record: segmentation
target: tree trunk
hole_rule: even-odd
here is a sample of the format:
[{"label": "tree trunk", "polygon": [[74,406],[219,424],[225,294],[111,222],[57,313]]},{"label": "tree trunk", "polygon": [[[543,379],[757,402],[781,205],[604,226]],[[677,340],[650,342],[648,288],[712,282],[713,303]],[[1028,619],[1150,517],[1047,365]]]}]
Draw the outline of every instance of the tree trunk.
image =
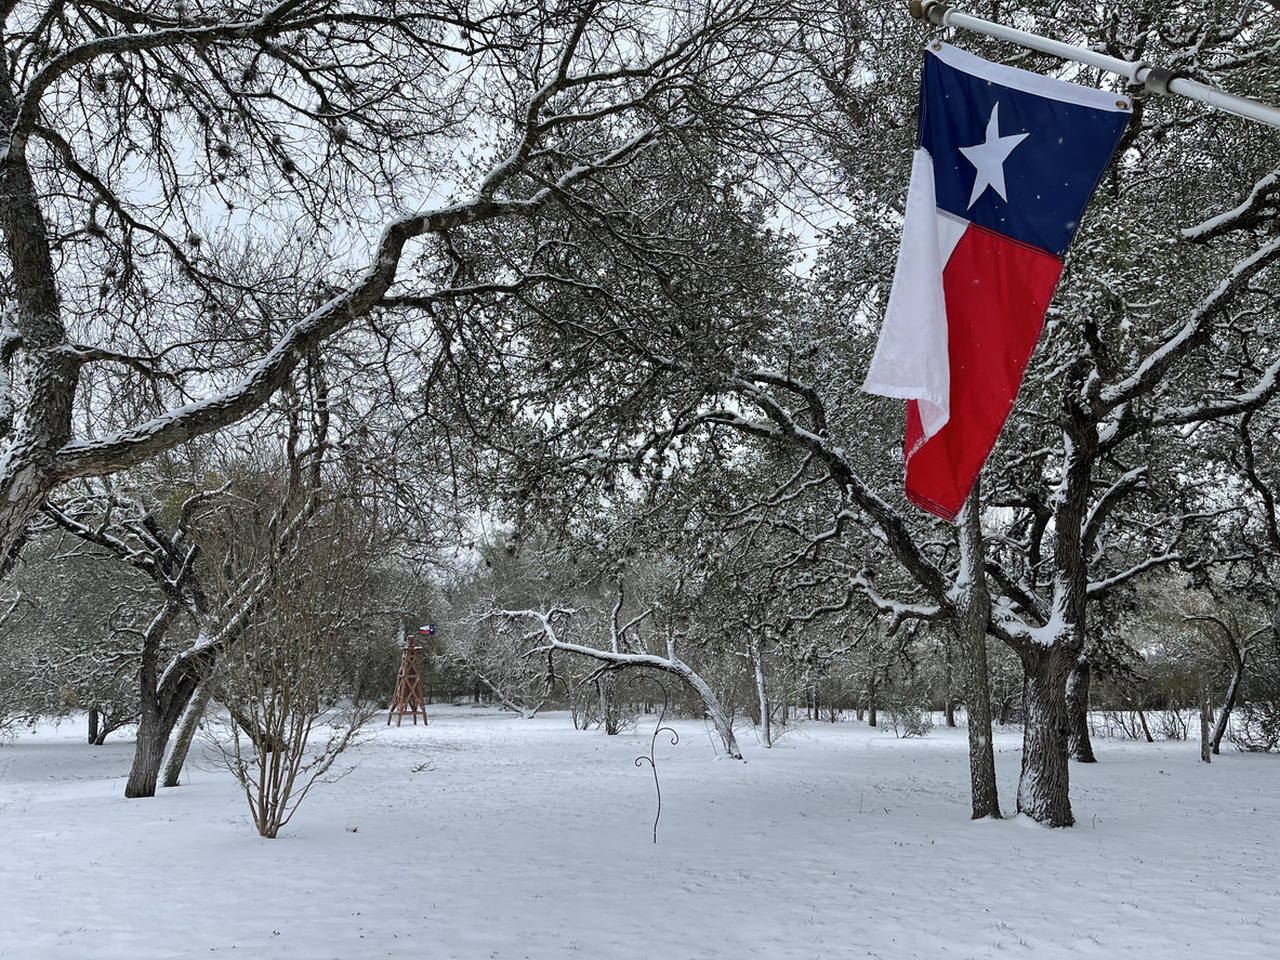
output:
[{"label": "tree trunk", "polygon": [[199,685],[183,713],[176,736],[164,765],[161,783],[163,787],[175,787],[179,785],[181,772],[198,726],[204,715],[215,685],[212,678],[207,678]]},{"label": "tree trunk", "polygon": [[135,755],[125,790],[126,798],[138,798],[154,796],[170,728],[163,724],[153,697],[149,702],[143,702],[136,743]]},{"label": "tree trunk", "polygon": [[157,663],[161,638],[182,607],[178,601],[170,599],[152,622],[145,635],[140,663],[140,717],[134,762],[126,785],[125,796],[133,798],[154,796],[161,766],[171,732],[188,705],[201,681],[212,667],[212,654],[204,650],[195,656],[184,654],[175,659],[157,681]]},{"label": "tree trunk", "polygon": [[1211,737],[1211,749],[1213,754],[1220,754],[1220,744],[1228,728],[1230,715],[1234,707],[1244,670],[1244,661],[1241,659],[1236,661],[1224,704],[1217,721]]},{"label": "tree trunk", "polygon": [[1210,728],[1212,704],[1209,688],[1207,684],[1201,687],[1200,697],[1201,761],[1209,764],[1212,759],[1212,750]]},{"label": "tree trunk", "polygon": [[715,727],[729,756],[735,759],[743,759],[737,742],[731,724],[717,697],[701,676],[681,661],[674,661],[676,668],[672,671],[683,678],[699,695],[703,702],[708,716]]},{"label": "tree trunk", "polygon": [[1074,822],[1069,793],[1069,725],[1066,692],[1069,676],[1083,650],[1088,596],[1088,566],[1083,547],[1094,464],[1100,448],[1096,426],[1082,407],[1068,402],[1063,427],[1065,455],[1062,477],[1054,493],[1053,599],[1042,613],[1045,623],[1043,631],[1020,637],[1010,644],[1018,654],[1024,670],[1024,727],[1022,767],[1018,790],[1017,811],[1048,827],[1070,827]]},{"label": "tree trunk", "polygon": [[990,698],[986,640],[985,631],[975,635],[962,651],[962,665],[964,670],[968,719],[967,724],[971,786],[972,819],[985,817],[1001,818],[999,805],[992,736],[992,710]]},{"label": "tree trunk", "polygon": [[967,730],[970,762],[972,819],[1001,818],[992,742],[990,689],[986,645],[986,634],[990,613],[990,597],[984,574],[985,559],[980,522],[980,504],[978,487],[976,483],[958,521],[961,563],[960,586],[957,606],[956,639],[960,646],[965,678],[965,697],[968,708]]},{"label": "tree trunk", "polygon": [[764,676],[761,647],[759,640],[753,637],[750,642],[750,650],[755,679],[760,719],[760,732],[762,745],[768,748],[772,746],[771,723],[771,708]]},{"label": "tree trunk", "polygon": [[88,729],[87,738],[89,744],[94,745],[98,744],[99,712],[97,706],[90,706],[88,713]]},{"label": "tree trunk", "polygon": [[226,704],[230,716],[233,721],[244,733],[253,744],[264,753],[272,753],[275,749],[275,743],[270,731],[262,729],[254,719],[232,704]]},{"label": "tree trunk", "polygon": [[944,707],[945,725],[949,728],[956,728],[955,708],[952,636],[948,631],[944,641],[945,674],[944,679],[945,688],[944,693],[945,698]]},{"label": "tree trunk", "polygon": [[179,613],[179,603],[169,598],[153,619],[144,636],[139,669],[140,697],[140,714],[134,759],[125,790],[126,798],[154,797],[160,768],[173,720],[165,717],[159,694],[157,668],[160,645],[165,631]]},{"label": "tree trunk", "polygon": [[1035,644],[1026,645],[1020,652],[1025,674],[1024,730],[1022,768],[1018,790],[1017,811],[1047,826],[1068,827],[1074,823],[1069,797],[1068,726],[1064,690],[1077,654],[1059,641],[1051,648]]},{"label": "tree trunk", "polygon": [[1092,748],[1088,723],[1088,711],[1091,670],[1088,658],[1082,653],[1077,659],[1068,678],[1065,693],[1069,727],[1069,755],[1081,763],[1092,763],[1097,762]]},{"label": "tree trunk", "polygon": [[873,669],[868,685],[867,692],[867,722],[869,727],[877,727],[877,712],[876,691],[875,674]]},{"label": "tree trunk", "polygon": [[599,692],[602,721],[606,734],[612,736],[621,733],[623,719],[615,688],[615,677],[611,674],[606,674],[596,680]]},{"label": "tree trunk", "polygon": [[1147,742],[1150,743],[1154,743],[1154,739],[1151,733],[1145,716],[1145,712],[1140,707],[1136,711],[1139,719]]},{"label": "tree trunk", "polygon": [[615,735],[616,731],[610,721],[611,712],[611,691],[607,685],[609,677],[597,677],[595,682],[598,698],[601,719],[601,723],[607,735]]},{"label": "tree trunk", "polygon": [[1219,754],[1221,742],[1228,728],[1230,716],[1235,704],[1243,676],[1248,655],[1247,651],[1231,632],[1224,628],[1228,648],[1232,661],[1232,675],[1226,695],[1225,701],[1210,739],[1212,754]]},{"label": "tree trunk", "polygon": [[5,344],[5,356],[0,359],[0,378],[4,379],[0,409],[0,436],[13,434],[0,461],[0,576],[10,568],[26,539],[28,524],[50,492],[62,481],[55,458],[58,450],[71,438],[72,409],[82,365],[67,345],[47,228],[25,152],[25,143],[15,142],[14,126],[19,116],[10,70],[0,71],[0,130],[5,131],[0,149],[0,227],[7,260],[6,297],[12,301],[12,320],[23,354],[25,387],[29,392],[20,418],[15,418],[11,367],[15,351],[12,342]]}]

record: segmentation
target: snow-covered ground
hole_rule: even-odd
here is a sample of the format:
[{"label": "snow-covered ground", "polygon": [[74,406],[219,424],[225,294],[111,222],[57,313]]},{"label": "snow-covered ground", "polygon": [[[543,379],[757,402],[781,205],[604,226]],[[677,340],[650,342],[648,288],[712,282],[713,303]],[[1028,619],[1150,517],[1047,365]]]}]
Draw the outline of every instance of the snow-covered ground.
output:
[{"label": "snow-covered ground", "polygon": [[[228,773],[200,760],[185,785],[144,801],[121,797],[133,744],[84,745],[82,722],[37,729],[0,748],[0,957],[14,960],[200,957],[402,958],[600,958],[674,960],[699,958],[1126,957],[1209,960],[1280,958],[1280,757],[1225,752],[1209,767],[1198,762],[1196,743],[1095,742],[1100,764],[1072,766],[1075,829],[1053,831],[1022,820],[970,822],[964,731],[937,729],[926,739],[907,740],[851,722],[794,726],[774,751],[760,749],[742,729],[747,763],[719,758],[703,723],[679,722],[680,744],[657,741],[663,805],[656,846],[652,839],[655,798],[651,773],[632,761],[648,749],[651,721],[620,737],[573,730],[564,714],[525,720],[467,707],[434,707],[430,727],[379,728],[350,755],[359,767],[338,783],[317,787],[275,842],[259,839]],[[1019,760],[1017,734],[998,736],[1002,799],[1011,807]]]}]

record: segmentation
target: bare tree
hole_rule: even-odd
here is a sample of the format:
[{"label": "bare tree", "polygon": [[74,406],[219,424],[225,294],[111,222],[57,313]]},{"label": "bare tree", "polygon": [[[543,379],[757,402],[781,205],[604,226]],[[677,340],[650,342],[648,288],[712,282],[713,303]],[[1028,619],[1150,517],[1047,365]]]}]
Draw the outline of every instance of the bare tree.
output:
[{"label": "bare tree", "polygon": [[[387,330],[424,315],[403,356],[448,356],[465,334],[447,315],[452,305],[556,282],[591,285],[550,238],[481,272],[468,268],[467,250],[499,251],[552,210],[589,219],[608,206],[608,182],[640,156],[755,123],[755,104],[775,78],[777,23],[787,4],[590,2],[558,4],[284,0],[271,4],[221,0],[164,8],[141,2],[13,0],[1,6],[5,59],[0,71],[0,234],[3,238],[0,422],[0,556],[10,562],[46,496],[70,478],[108,475],[246,417],[266,402],[310,353],[367,318],[371,339],[390,342]],[[320,275],[313,292],[287,300],[259,295],[299,272]],[[644,203],[628,212],[629,233],[643,235]],[[458,163],[466,152],[487,162]]]}]

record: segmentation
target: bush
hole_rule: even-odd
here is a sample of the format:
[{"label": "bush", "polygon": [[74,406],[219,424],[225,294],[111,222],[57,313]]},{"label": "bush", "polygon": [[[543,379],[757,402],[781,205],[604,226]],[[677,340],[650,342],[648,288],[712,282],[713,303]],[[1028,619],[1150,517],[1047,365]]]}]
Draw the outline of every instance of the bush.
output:
[{"label": "bush", "polygon": [[[206,548],[210,555],[232,559],[247,569],[269,571],[267,595],[249,617],[240,641],[222,655],[217,673],[228,716],[215,737],[215,744],[246,795],[258,833],[274,839],[315,783],[322,780],[376,710],[376,700],[361,699],[356,668],[370,655],[367,635],[361,627],[369,612],[365,607],[370,565],[367,530],[339,504],[331,503],[319,509],[299,536],[297,547],[282,553],[271,532],[245,526],[223,534],[233,534],[230,544],[211,539]],[[323,742],[312,743],[312,734],[318,727],[328,730]]]},{"label": "bush", "polygon": [[915,691],[905,691],[891,696],[886,705],[886,711],[889,716],[891,726],[896,736],[901,738],[922,737],[928,735],[934,725],[931,711],[926,700]]}]

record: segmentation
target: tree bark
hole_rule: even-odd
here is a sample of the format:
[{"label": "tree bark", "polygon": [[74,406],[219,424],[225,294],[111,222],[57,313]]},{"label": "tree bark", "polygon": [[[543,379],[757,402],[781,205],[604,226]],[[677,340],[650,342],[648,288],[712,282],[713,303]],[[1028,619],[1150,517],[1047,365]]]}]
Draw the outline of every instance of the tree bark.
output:
[{"label": "tree bark", "polygon": [[55,463],[56,452],[70,439],[72,409],[80,372],[79,362],[63,349],[67,343],[46,224],[23,145],[14,142],[18,109],[8,69],[0,71],[0,228],[10,269],[9,286],[16,308],[13,321],[25,359],[25,381],[29,393],[21,418],[16,419],[12,391],[11,363],[16,349],[6,342],[3,355],[4,401],[0,409],[0,436],[14,434],[0,462],[0,574],[6,573],[25,540],[27,525],[47,496],[60,482]]},{"label": "tree bark", "polygon": [[1202,762],[1210,763],[1212,759],[1212,751],[1210,730],[1212,703],[1210,692],[1207,684],[1200,689],[1200,709],[1201,757]]},{"label": "tree bark", "polygon": [[164,633],[180,611],[178,604],[167,599],[165,604],[153,619],[144,636],[139,675],[140,689],[140,715],[136,741],[135,756],[125,790],[126,798],[154,797],[158,775],[170,729],[165,726],[158,697],[157,666],[160,646]]},{"label": "tree bark", "polygon": [[618,731],[615,724],[611,723],[612,692],[608,683],[612,678],[606,677],[597,678],[595,682],[598,696],[601,719],[601,723],[607,735],[615,735]]},{"label": "tree bark", "polygon": [[614,677],[610,674],[605,674],[597,679],[596,683],[599,691],[602,722],[607,735],[613,736],[621,733],[624,720]]},{"label": "tree bark", "polygon": [[136,742],[135,755],[125,790],[125,797],[130,798],[152,797],[155,793],[157,780],[170,730],[163,722],[153,704],[143,704]]},{"label": "tree bark", "polygon": [[1009,724],[1009,719],[1012,706],[1012,696],[1006,696],[1001,698],[1000,713],[998,723],[1002,726]]},{"label": "tree bark", "polygon": [[[1045,618],[1045,631],[1020,637],[1011,644],[1021,660],[1024,672],[1024,728],[1022,768],[1018,791],[1018,811],[1049,827],[1069,827],[1074,823],[1069,794],[1069,727],[1066,692],[1069,676],[1083,650],[1088,594],[1088,568],[1083,546],[1093,469],[1098,452],[1098,437],[1095,425],[1076,404],[1068,404],[1068,417],[1063,423],[1066,456],[1062,478],[1055,493],[1054,596],[1047,609],[1039,612]],[[1058,619],[1052,630],[1047,627]]]},{"label": "tree bark", "polygon": [[944,693],[945,698],[944,707],[945,724],[947,728],[956,728],[954,685],[953,654],[952,634],[948,631],[945,635],[944,648],[945,674],[944,679],[945,688]]},{"label": "tree bark", "polygon": [[971,786],[972,819],[985,817],[1001,818],[992,737],[992,708],[990,698],[986,640],[985,631],[974,635],[962,650],[962,665],[964,672],[968,721],[967,725]]},{"label": "tree bark", "polygon": [[672,658],[676,668],[665,668],[683,678],[701,697],[708,716],[715,727],[729,756],[735,759],[742,760],[742,755],[733,731],[732,724],[714,693],[702,677],[681,661]]},{"label": "tree bark", "polygon": [[[157,682],[157,659],[160,637],[181,608],[180,598],[171,598],[164,609],[169,612],[151,648],[145,640],[140,672],[141,702],[138,749],[135,765],[143,764],[136,772],[132,770],[125,796],[154,796],[160,766],[171,731],[187,709],[198,688],[211,673],[221,653],[239,639],[247,617],[261,599],[261,591],[254,591],[252,599],[241,606],[240,612],[210,636],[202,629],[197,641],[171,661]],[[153,771],[151,752],[155,746],[143,748],[144,730],[147,736],[159,739],[159,756],[155,757]],[[130,788],[142,791],[130,794]]]},{"label": "tree bark", "polygon": [[969,710],[967,729],[970,767],[972,819],[1001,818],[991,730],[991,708],[986,639],[991,603],[984,572],[985,556],[981,530],[979,488],[976,484],[959,517],[957,532],[960,545],[960,570],[957,604],[956,639],[960,645],[966,685],[965,695]]},{"label": "tree bark", "polygon": [[1140,707],[1136,711],[1139,719],[1147,742],[1150,743],[1154,743],[1154,739],[1151,733],[1145,716],[1145,712]]},{"label": "tree bark", "polygon": [[750,651],[754,673],[760,718],[760,732],[762,745],[768,748],[772,746],[771,723],[771,707],[764,675],[762,651],[758,638],[753,637],[750,641]]},{"label": "tree bark", "polygon": [[184,711],[168,756],[164,764],[161,785],[166,788],[179,786],[181,774],[198,726],[204,715],[213,691],[214,684],[212,678],[207,678],[201,682]]},{"label": "tree bark", "polygon": [[1068,678],[1065,693],[1069,727],[1069,756],[1084,764],[1097,762],[1092,748],[1088,723],[1088,711],[1091,670],[1088,658],[1082,653],[1077,659]]},{"label": "tree bark", "polygon": [[144,637],[143,650],[140,660],[140,715],[134,760],[125,789],[126,798],[154,797],[166,747],[173,729],[208,670],[208,661],[204,658],[215,654],[188,652],[178,657],[166,670],[163,677],[157,678],[159,647],[164,634],[181,609],[181,603],[171,598],[153,620]]},{"label": "tree bark", "polygon": [[1047,826],[1068,827],[1074,823],[1069,797],[1068,726],[1063,692],[1076,655],[1058,643],[1051,648],[1036,644],[1027,644],[1019,651],[1026,677],[1024,709],[1025,713],[1022,766],[1018,790],[1017,811]]},{"label": "tree bark", "polygon": [[1222,639],[1221,646],[1230,658],[1232,674],[1223,706],[1209,739],[1212,754],[1219,754],[1221,741],[1225,735],[1243,677],[1248,653],[1248,645],[1254,638],[1274,627],[1266,626],[1258,630],[1242,641],[1237,633],[1238,627],[1233,620],[1228,623],[1215,616],[1198,616],[1186,618],[1217,627]]},{"label": "tree bark", "polygon": [[90,706],[88,713],[88,731],[87,736],[89,744],[94,745],[98,744],[99,712],[97,706]]},{"label": "tree bark", "polygon": [[1230,715],[1233,710],[1243,676],[1245,660],[1236,647],[1232,652],[1236,654],[1234,659],[1232,676],[1223,706],[1210,739],[1212,754],[1220,754],[1220,744],[1228,728]]}]

